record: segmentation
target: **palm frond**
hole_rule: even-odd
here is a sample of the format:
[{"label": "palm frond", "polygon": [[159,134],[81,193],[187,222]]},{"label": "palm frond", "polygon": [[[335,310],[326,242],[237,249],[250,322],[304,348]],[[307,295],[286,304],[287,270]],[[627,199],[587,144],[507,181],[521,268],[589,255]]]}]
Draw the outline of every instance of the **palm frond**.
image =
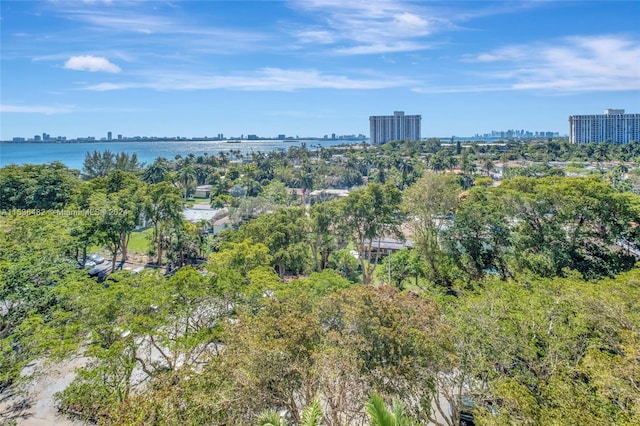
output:
[{"label": "palm frond", "polygon": [[317,397],[312,401],[312,403],[305,408],[302,413],[302,421],[301,426],[320,426],[322,422],[323,413],[320,407],[320,403]]},{"label": "palm frond", "polygon": [[371,417],[371,426],[395,426],[396,422],[394,416],[387,408],[382,398],[378,395],[372,395],[366,407],[367,412]]},{"label": "palm frond", "polygon": [[259,415],[258,420],[258,426],[284,426],[285,424],[280,417],[280,416],[275,410],[271,409],[263,412]]}]

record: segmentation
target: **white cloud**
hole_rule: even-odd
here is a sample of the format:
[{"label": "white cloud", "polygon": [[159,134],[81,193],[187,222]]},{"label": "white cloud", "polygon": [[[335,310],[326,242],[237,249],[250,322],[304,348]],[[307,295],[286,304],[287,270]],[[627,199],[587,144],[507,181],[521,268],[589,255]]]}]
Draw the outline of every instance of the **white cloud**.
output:
[{"label": "white cloud", "polygon": [[355,77],[324,73],[315,69],[289,70],[278,68],[264,68],[254,72],[234,75],[204,75],[169,72],[156,75],[143,81],[135,82],[109,83],[102,83],[85,87],[84,90],[103,91],[120,90],[138,88],[143,88],[162,91],[181,90],[212,90],[221,89],[255,91],[291,91],[307,89],[324,89],[347,90],[381,89],[395,87],[401,87],[416,84],[415,81],[396,77],[392,78],[388,76]]},{"label": "white cloud", "polygon": [[68,18],[72,20],[82,21],[96,28],[100,28],[118,32],[135,32],[148,34],[157,33],[164,33],[174,27],[174,22],[167,17],[143,14],[137,13],[133,11],[126,11],[129,13],[124,14],[120,11],[102,10],[90,10],[73,8],[65,11]]},{"label": "white cloud", "polygon": [[[92,30],[101,33],[109,32],[106,36],[112,38],[133,33],[150,37],[145,39],[146,46],[160,47],[162,51],[167,51],[168,46],[178,46],[182,50],[211,46],[217,51],[236,53],[239,49],[248,50],[258,50],[266,46],[261,42],[268,42],[274,37],[270,34],[257,32],[251,30],[245,31],[220,27],[204,26],[196,20],[168,15],[161,15],[159,11],[149,12],[147,7],[141,12],[138,7],[142,2],[132,2],[130,7],[120,9],[116,8],[89,9],[77,6],[77,2],[68,7],[59,9],[67,19],[82,22],[90,26]],[[172,35],[171,39],[163,39],[158,42],[157,35]],[[116,2],[119,6],[124,2]],[[167,7],[171,7],[170,3],[165,5]]]},{"label": "white cloud", "polygon": [[[359,55],[380,54],[396,52],[414,52],[430,49],[436,44],[433,39],[436,34],[449,30],[466,31],[470,29],[459,26],[463,23],[487,16],[509,14],[530,8],[542,6],[546,3],[535,0],[520,2],[433,2],[409,0],[291,0],[287,3],[296,10],[308,13],[315,22],[312,26],[297,28],[291,33],[302,44],[327,44],[330,39],[334,45],[332,53],[343,55]],[[308,37],[308,31],[323,32],[323,38],[319,40]]]},{"label": "white cloud", "polygon": [[412,92],[424,94],[444,94],[467,93],[480,93],[513,90],[512,86],[504,84],[478,84],[476,85],[444,86],[438,85],[417,87],[412,89]]},{"label": "white cloud", "polygon": [[335,34],[330,31],[323,30],[305,29],[297,32],[296,36],[298,37],[300,42],[305,43],[330,44],[334,43],[337,39]]},{"label": "white cloud", "polygon": [[63,67],[67,69],[94,72],[118,73],[122,70],[118,66],[112,63],[107,59],[103,57],[98,57],[91,55],[85,56],[73,56],[66,61]]},{"label": "white cloud", "polygon": [[470,62],[491,64],[491,69],[477,78],[500,81],[514,90],[533,90],[537,89],[560,92],[575,92],[640,90],[640,41],[626,36],[601,35],[569,37],[551,42],[509,46],[467,57],[462,60]]},{"label": "white cloud", "polygon": [[27,106],[23,105],[0,105],[0,112],[7,113],[33,113],[49,115],[61,113],[67,113],[72,111],[72,108],[68,106],[35,106],[31,105]]},{"label": "white cloud", "polygon": [[366,1],[356,0],[350,1],[310,0],[291,3],[292,7],[311,13],[321,18],[322,26],[306,27],[293,32],[293,36],[297,38],[300,43],[335,44],[334,53],[351,55],[362,54],[378,54],[394,52],[405,52],[423,50],[431,46],[420,39],[429,35],[439,27],[446,25],[447,20],[437,16],[431,11],[421,5],[409,2],[390,0]]},{"label": "white cloud", "polygon": [[419,50],[423,50],[429,47],[428,45],[407,41],[402,42],[388,43],[378,43],[363,45],[359,45],[343,48],[337,48],[333,51],[338,54],[347,55],[379,54],[389,53],[406,52]]},{"label": "white cloud", "polygon": [[421,35],[428,34],[428,31],[430,24],[428,20],[415,14],[407,12],[403,12],[393,16],[393,22],[396,27],[396,31],[400,32],[401,31],[407,35]]}]

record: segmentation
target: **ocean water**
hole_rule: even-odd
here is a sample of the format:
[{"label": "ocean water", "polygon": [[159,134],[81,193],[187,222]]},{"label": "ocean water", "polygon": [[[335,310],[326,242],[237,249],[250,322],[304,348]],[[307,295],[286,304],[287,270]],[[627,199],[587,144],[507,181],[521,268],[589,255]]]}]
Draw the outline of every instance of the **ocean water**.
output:
[{"label": "ocean water", "polygon": [[126,152],[130,154],[137,153],[139,161],[149,164],[159,157],[173,159],[178,155],[185,156],[191,153],[197,156],[205,154],[216,155],[221,152],[238,151],[246,155],[255,152],[285,151],[292,146],[300,146],[304,143],[310,151],[322,147],[359,143],[363,141],[324,140],[281,141],[273,140],[263,141],[242,141],[238,143],[229,143],[225,141],[169,141],[147,142],[136,141],[130,142],[121,142],[115,141],[107,142],[67,143],[0,143],[0,167],[12,164],[42,164],[55,161],[59,161],[71,168],[81,169],[87,152],[110,150],[114,153]]}]

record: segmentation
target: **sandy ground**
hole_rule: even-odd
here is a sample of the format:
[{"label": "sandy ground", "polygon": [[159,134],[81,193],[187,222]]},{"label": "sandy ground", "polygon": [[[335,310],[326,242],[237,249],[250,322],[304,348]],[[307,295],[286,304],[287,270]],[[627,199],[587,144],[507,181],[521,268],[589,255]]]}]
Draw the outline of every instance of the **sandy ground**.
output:
[{"label": "sandy ground", "polygon": [[79,357],[67,360],[63,363],[53,364],[32,363],[23,370],[23,375],[32,379],[18,388],[12,387],[0,394],[0,425],[8,420],[14,420],[18,426],[77,426],[84,425],[84,422],[75,421],[59,415],[55,405],[54,394],[65,389],[71,382],[75,375],[75,369],[82,366],[86,363],[86,358]]}]

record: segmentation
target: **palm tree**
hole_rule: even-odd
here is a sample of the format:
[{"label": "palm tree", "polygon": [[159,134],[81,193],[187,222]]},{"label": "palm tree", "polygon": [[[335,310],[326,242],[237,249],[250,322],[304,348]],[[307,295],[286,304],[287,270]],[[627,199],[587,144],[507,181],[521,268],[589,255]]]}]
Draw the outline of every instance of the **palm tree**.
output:
[{"label": "palm tree", "polygon": [[195,177],[196,175],[196,180],[198,185],[202,185],[206,183],[206,179],[210,173],[211,171],[211,167],[207,165],[200,164],[196,164],[194,167]]},{"label": "palm tree", "polygon": [[167,241],[168,236],[173,230],[181,225],[182,217],[182,210],[180,204],[180,194],[178,189],[166,182],[150,186],[145,214],[147,218],[153,225],[153,244],[157,247],[156,252],[157,256],[157,264],[160,265],[162,260],[163,249],[168,248]]},{"label": "palm tree", "polygon": [[445,164],[444,160],[441,156],[433,154],[431,154],[429,158],[429,164],[431,168],[434,172],[439,172],[444,170],[445,168]]},{"label": "palm tree", "polygon": [[399,401],[394,399],[393,403],[392,410],[389,410],[380,396],[376,395],[372,395],[366,406],[366,410],[371,418],[371,426],[413,426],[418,424],[414,420],[404,413],[404,405]]},{"label": "palm tree", "polygon": [[457,165],[458,167],[459,162],[457,158],[452,156],[449,156],[446,161],[446,163],[449,169],[452,171],[454,170]]},{"label": "palm tree", "polygon": [[258,426],[286,426],[287,422],[280,417],[279,413],[272,409],[262,412],[258,419]]},{"label": "palm tree", "polygon": [[323,414],[321,409],[319,400],[316,396],[311,404],[304,408],[302,415],[302,420],[300,426],[321,426]]},{"label": "palm tree", "polygon": [[169,167],[167,161],[163,159],[157,158],[152,164],[148,166],[144,173],[143,180],[148,183],[156,184],[166,179],[168,175],[169,171]]},{"label": "palm tree", "polygon": [[395,164],[397,169],[401,172],[402,178],[402,182],[401,184],[402,188],[411,184],[410,174],[414,171],[414,167],[411,159],[405,158],[403,157],[396,160]]},{"label": "palm tree", "polygon": [[180,182],[184,188],[184,201],[186,204],[187,198],[189,185],[193,183],[196,179],[196,174],[192,166],[186,166],[181,169],[178,173],[178,178]]},{"label": "palm tree", "polygon": [[487,176],[491,176],[491,172],[494,171],[495,171],[495,166],[492,160],[488,158],[488,159],[485,160],[484,164],[484,168],[487,175]]},{"label": "palm tree", "polygon": [[[322,420],[323,414],[320,405],[319,399],[315,397],[311,404],[304,408],[302,413],[301,420],[298,426],[322,426]],[[289,423],[279,413],[272,409],[264,411],[259,417],[258,422],[259,426],[287,426]]]}]

